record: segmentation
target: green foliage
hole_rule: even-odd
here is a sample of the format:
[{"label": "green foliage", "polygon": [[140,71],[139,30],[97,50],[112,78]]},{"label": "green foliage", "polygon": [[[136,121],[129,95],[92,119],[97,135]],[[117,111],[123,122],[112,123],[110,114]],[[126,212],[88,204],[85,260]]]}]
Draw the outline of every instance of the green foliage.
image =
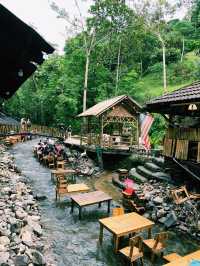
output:
[{"label": "green foliage", "polygon": [[[199,1],[195,0],[192,12],[192,19],[174,19],[168,22],[164,21],[164,5],[161,10],[157,9],[152,11],[150,7],[147,13],[134,11],[127,6],[123,0],[98,0],[91,6],[90,16],[87,20],[87,29],[95,32],[95,44],[90,56],[88,80],[87,108],[100,101],[118,94],[128,94],[140,103],[144,103],[151,98],[163,93],[163,82],[162,47],[158,38],[152,28],[157,28],[158,22],[162,29],[166,48],[167,78],[168,90],[171,91],[200,78],[200,61],[198,56],[200,48]],[[55,126],[61,123],[73,125],[73,131],[78,132],[80,128],[80,121],[75,116],[82,111],[82,103],[86,58],[84,37],[86,33],[82,32],[67,41],[64,50],[64,55],[54,55],[49,57],[37,71],[10,100],[5,103],[5,111],[16,117],[30,117],[33,123]],[[151,133],[151,138],[154,145],[159,144],[162,140],[165,125],[162,119],[156,116]],[[116,72],[120,73],[118,82],[116,82]],[[146,24],[154,23],[151,30]],[[65,16],[65,12],[61,9],[60,16]],[[183,61],[180,63],[182,51],[184,54]],[[153,12],[154,17],[144,15]],[[168,1],[160,1],[166,4]],[[183,40],[185,47],[183,52]]]},{"label": "green foliage", "polygon": [[166,126],[166,122],[164,118],[160,115],[158,114],[154,114],[154,121],[150,131],[150,135],[151,141],[153,148],[156,148],[157,146],[162,144],[165,133]]}]

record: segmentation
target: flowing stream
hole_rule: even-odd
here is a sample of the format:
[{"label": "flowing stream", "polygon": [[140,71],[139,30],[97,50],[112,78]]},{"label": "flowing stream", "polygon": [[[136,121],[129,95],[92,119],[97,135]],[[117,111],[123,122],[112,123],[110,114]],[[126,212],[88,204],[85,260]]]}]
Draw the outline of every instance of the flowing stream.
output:
[{"label": "flowing stream", "polygon": [[[15,158],[16,165],[21,169],[23,175],[27,176],[27,177],[31,183],[34,193],[46,196],[47,199],[39,203],[42,215],[42,223],[44,227],[44,236],[48,249],[49,254],[53,254],[54,257],[58,266],[72,266],[76,265],[85,266],[101,266],[105,265],[110,266],[127,265],[120,255],[113,254],[113,247],[112,236],[108,231],[104,230],[104,238],[103,245],[100,247],[98,243],[99,229],[98,219],[106,217],[107,204],[102,204],[102,206],[99,210],[98,205],[94,205],[90,207],[86,207],[83,211],[81,221],[78,220],[78,210],[75,208],[73,215],[70,212],[70,200],[65,200],[65,204],[56,206],[55,199],[55,187],[50,178],[50,170],[42,166],[33,156],[32,150],[34,145],[39,141],[37,140],[33,140],[22,144],[18,144],[13,147],[12,152]],[[194,251],[198,248],[197,244],[183,235],[179,235],[175,233],[171,233],[169,244],[169,251],[175,251],[181,254],[185,254]],[[163,263],[158,259],[153,265],[162,265]],[[152,265],[149,260],[145,260],[144,266]],[[115,205],[114,201],[111,206],[111,207]],[[126,238],[125,240],[126,244],[128,243]]]}]

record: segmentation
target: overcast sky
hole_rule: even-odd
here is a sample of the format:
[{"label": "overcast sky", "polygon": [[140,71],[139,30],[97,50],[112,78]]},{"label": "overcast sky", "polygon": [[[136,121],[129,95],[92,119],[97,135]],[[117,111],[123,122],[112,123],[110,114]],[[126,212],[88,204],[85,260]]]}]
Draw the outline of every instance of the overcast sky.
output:
[{"label": "overcast sky", "polygon": [[[32,24],[37,30],[37,32],[41,34],[48,42],[52,43],[56,43],[59,47],[59,51],[63,50],[66,37],[66,28],[65,30],[66,22],[62,19],[58,19],[56,14],[51,8],[49,2],[51,0],[0,0],[0,4],[1,3],[22,20],[28,24]],[[79,16],[79,13],[74,3],[74,0],[54,0],[59,7],[65,8],[68,13],[69,13],[70,17]],[[87,14],[88,9],[92,2],[92,0],[78,0],[79,5],[82,13],[85,18]],[[171,0],[172,2],[175,0]],[[178,15],[181,16],[181,14]]]},{"label": "overcast sky", "polygon": [[[1,5],[2,4],[22,20],[26,23],[30,25],[31,23],[37,30],[37,32],[41,34],[48,42],[55,43],[59,45],[59,51],[63,50],[64,45],[66,37],[66,29],[65,31],[66,22],[62,19],[58,19],[56,14],[51,8],[48,0],[0,0]],[[74,0],[54,0],[58,6],[65,8],[72,18],[74,15],[78,16],[79,14],[77,9],[74,3]],[[87,16],[87,11],[92,1],[93,0],[82,1],[84,0],[78,0],[81,11],[84,16]]]}]

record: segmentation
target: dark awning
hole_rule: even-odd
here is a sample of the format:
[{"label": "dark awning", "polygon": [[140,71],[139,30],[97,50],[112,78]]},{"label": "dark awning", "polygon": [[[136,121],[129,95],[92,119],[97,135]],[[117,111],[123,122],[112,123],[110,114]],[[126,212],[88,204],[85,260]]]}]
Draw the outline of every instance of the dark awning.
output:
[{"label": "dark awning", "polygon": [[45,41],[37,32],[14,15],[1,4],[0,5],[0,97],[7,99],[11,97],[22,84],[37,68],[37,64],[41,65],[44,60],[43,57],[43,53],[50,54],[54,52],[54,48]]},{"label": "dark awning", "polygon": [[[164,114],[178,115],[187,116],[195,116],[200,117],[200,81],[198,81],[177,90],[165,94],[155,98],[147,102],[144,108],[146,111]],[[189,106],[194,103],[197,107],[197,109],[193,111],[189,110]]]}]

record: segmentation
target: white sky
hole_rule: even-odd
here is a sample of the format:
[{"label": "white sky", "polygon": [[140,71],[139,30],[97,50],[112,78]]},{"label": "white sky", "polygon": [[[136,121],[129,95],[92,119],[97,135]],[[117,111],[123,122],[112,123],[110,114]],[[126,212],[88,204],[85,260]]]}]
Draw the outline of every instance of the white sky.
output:
[{"label": "white sky", "polygon": [[[6,7],[18,17],[26,23],[30,25],[30,24],[36,27],[38,33],[40,33],[48,42],[52,43],[56,43],[59,47],[60,52],[63,50],[66,38],[66,28],[65,30],[66,22],[62,19],[58,19],[56,12],[51,9],[49,2],[49,0],[0,0],[0,3]],[[74,3],[74,0],[53,0],[58,6],[66,9],[66,10],[72,19],[75,16],[79,16],[79,13]],[[87,11],[93,0],[77,0],[79,4],[82,13],[85,18],[88,15]],[[178,17],[183,16],[180,11]],[[171,0],[172,2],[175,0]]]},{"label": "white sky", "polygon": [[[66,22],[62,19],[58,19],[56,12],[51,9],[50,5],[48,0],[0,0],[1,5],[2,4],[18,17],[26,23],[30,25],[30,24],[36,27],[37,32],[43,36],[47,42],[55,43],[59,45],[59,51],[63,50],[66,37],[66,29],[65,31]],[[74,15],[79,16],[78,10],[74,3],[74,0],[53,0],[59,7],[65,8],[69,15],[73,18]],[[82,14],[87,17],[87,11],[89,7],[93,0],[78,0],[79,5],[81,9]]]}]

